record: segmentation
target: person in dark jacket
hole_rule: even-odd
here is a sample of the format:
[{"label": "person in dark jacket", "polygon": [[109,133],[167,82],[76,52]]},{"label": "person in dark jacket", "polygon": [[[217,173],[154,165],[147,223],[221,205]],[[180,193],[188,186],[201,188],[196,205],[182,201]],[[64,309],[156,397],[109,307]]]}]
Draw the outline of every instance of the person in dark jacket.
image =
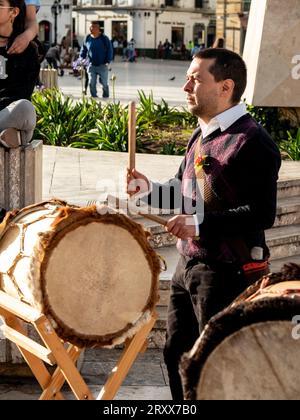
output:
[{"label": "person in dark jacket", "polygon": [[146,194],[142,199],[154,207],[176,209],[176,215],[167,222],[167,230],[178,238],[177,246],[180,257],[172,282],[167,327],[167,338],[164,352],[173,400],[183,400],[183,390],[179,370],[179,364],[183,353],[190,350],[211,317],[229,305],[245,288],[268,272],[269,251],[266,244],[264,230],[271,228],[276,216],[277,182],[281,161],[280,152],[268,133],[248,114],[244,103],[240,103],[247,81],[246,65],[240,56],[229,50],[209,48],[196,54],[187,73],[187,79],[184,90],[186,94],[189,111],[199,119],[199,126],[190,139],[184,160],[176,176],[166,184],[151,183],[146,176],[134,170],[127,174],[128,193],[134,196]]},{"label": "person in dark jacket", "polygon": [[99,81],[103,88],[103,98],[109,98],[108,71],[108,67],[113,59],[113,50],[112,45],[108,37],[103,32],[98,21],[92,21],[90,28],[90,35],[87,36],[80,52],[80,57],[84,59],[88,57],[90,64],[88,68],[90,92],[93,98],[97,98],[97,90],[96,86],[97,82],[97,76],[99,77]]},{"label": "person in dark jacket", "polygon": [[[26,8],[24,0],[1,0],[0,15],[0,147],[13,148],[26,144],[31,140],[36,122],[36,117],[35,110],[30,100],[39,75],[40,63],[39,63],[37,47],[35,43],[31,42],[23,52],[16,54],[7,54],[8,50],[13,43],[16,37],[24,31],[25,23]],[[0,209],[0,221],[5,213],[5,209]]]},{"label": "person in dark jacket", "polygon": [[2,5],[0,9],[0,14],[2,18],[0,21],[0,132],[0,142],[3,146],[10,147],[16,147],[21,144],[21,139],[24,144],[30,142],[35,126],[35,111],[33,106],[30,101],[39,73],[40,66],[36,44],[30,43],[26,49],[21,53],[17,54],[7,54],[7,51],[17,36],[24,31],[25,19],[25,4],[23,0],[2,0]]}]

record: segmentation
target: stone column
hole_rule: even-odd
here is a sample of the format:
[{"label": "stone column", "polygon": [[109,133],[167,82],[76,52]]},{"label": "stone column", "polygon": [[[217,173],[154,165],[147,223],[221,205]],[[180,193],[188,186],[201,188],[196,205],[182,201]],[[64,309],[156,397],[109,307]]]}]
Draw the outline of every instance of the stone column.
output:
[{"label": "stone column", "polygon": [[26,146],[8,150],[2,147],[0,149],[0,206],[8,210],[24,207],[42,200],[42,141],[35,140]]},{"label": "stone column", "polygon": [[40,79],[44,87],[48,89],[57,88],[58,88],[58,77],[57,70],[55,69],[41,69],[40,72]]},{"label": "stone column", "polygon": [[252,0],[244,52],[244,58],[247,64],[249,76],[247,89],[245,95],[247,103],[257,106],[275,107],[300,108],[300,102],[300,13],[299,0]]},{"label": "stone column", "polygon": [[[9,210],[17,208],[21,208],[33,204],[42,200],[42,141],[35,140],[26,146],[8,150],[0,146],[0,206]],[[16,364],[25,363],[15,345],[6,340],[0,330],[0,363],[11,363]],[[2,321],[0,317],[0,326],[2,325]]]}]

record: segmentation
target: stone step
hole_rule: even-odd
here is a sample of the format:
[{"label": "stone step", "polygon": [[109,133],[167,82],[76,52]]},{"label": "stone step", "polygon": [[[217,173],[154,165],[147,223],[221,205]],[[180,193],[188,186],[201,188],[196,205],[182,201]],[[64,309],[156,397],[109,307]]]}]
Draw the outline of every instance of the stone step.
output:
[{"label": "stone step", "polygon": [[275,227],[267,231],[266,232],[266,237],[267,243],[270,249],[271,255],[271,259],[275,260],[283,258],[290,257],[300,254],[300,225],[299,224],[295,225],[280,227]]},{"label": "stone step", "polygon": [[[300,184],[299,169],[299,165],[298,165],[296,166],[295,167],[295,178],[293,179],[286,179],[286,177],[285,176],[281,174],[281,179],[278,183],[278,198],[287,198],[291,197],[300,196]],[[287,176],[289,177],[292,175],[290,174]]]},{"label": "stone step", "polygon": [[[167,306],[169,302],[170,286],[171,279],[175,270],[178,259],[178,255],[176,250],[174,248],[174,254],[170,253],[171,249],[166,253],[170,255],[169,259],[166,255],[166,258],[169,264],[167,272],[161,274],[159,287],[159,291],[160,299],[158,305],[160,307]],[[283,266],[283,265],[291,262],[293,263],[300,264],[300,253],[295,255],[283,258],[272,260],[270,262],[270,272],[279,272]],[[175,258],[177,253],[177,259]]]},{"label": "stone step", "polygon": [[280,271],[284,264],[290,263],[294,263],[300,265],[300,254],[298,254],[293,256],[279,259],[271,261],[270,270],[270,271],[274,273]]},{"label": "stone step", "polygon": [[296,224],[300,224],[300,196],[291,197],[278,199],[277,210],[277,215],[274,227],[285,226]]},{"label": "stone step", "polygon": [[[266,240],[271,252],[271,261],[275,263],[277,260],[293,258],[298,255],[300,255],[300,224],[292,225],[292,226],[276,227],[266,231]],[[179,257],[177,250],[175,246],[168,246],[157,249],[156,251],[166,262],[167,266],[167,270],[160,275],[160,289],[163,290],[167,287],[168,283],[171,279],[176,267]]]},{"label": "stone step", "polygon": [[[277,214],[273,230],[274,228],[283,227],[300,224],[300,196],[296,196],[287,198],[282,198],[278,200]],[[158,224],[154,222],[139,216],[133,218],[136,222],[143,224],[144,228],[150,232],[152,236],[150,240],[151,245],[156,249],[159,249],[165,247],[173,247],[176,243],[176,238],[172,235],[166,232],[164,226]],[[166,215],[162,217],[166,220],[172,216]]]}]

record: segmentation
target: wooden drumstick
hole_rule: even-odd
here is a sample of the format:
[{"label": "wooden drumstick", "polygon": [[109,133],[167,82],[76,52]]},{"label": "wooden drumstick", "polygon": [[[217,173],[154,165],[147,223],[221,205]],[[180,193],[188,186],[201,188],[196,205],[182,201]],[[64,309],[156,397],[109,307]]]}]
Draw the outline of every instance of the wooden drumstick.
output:
[{"label": "wooden drumstick", "polygon": [[[146,213],[141,212],[137,212],[135,213],[147,219],[155,222],[164,226],[168,225],[167,224],[167,221],[163,218],[158,216]],[[108,203],[113,202],[115,202],[116,206],[116,209],[124,208],[124,207],[128,208],[128,202],[117,197],[110,195],[108,195],[106,200]]]},{"label": "wooden drumstick", "polygon": [[136,106],[135,102],[130,102],[129,107],[129,112],[128,133],[128,142],[129,164],[129,168],[131,172],[135,167],[136,142]]}]

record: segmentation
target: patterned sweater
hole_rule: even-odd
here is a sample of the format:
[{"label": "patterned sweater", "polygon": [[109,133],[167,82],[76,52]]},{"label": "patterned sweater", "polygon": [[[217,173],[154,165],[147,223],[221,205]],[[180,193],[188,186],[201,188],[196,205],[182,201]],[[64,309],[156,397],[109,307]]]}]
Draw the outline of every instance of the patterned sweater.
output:
[{"label": "patterned sweater", "polygon": [[166,184],[153,184],[152,194],[148,196],[148,203],[154,207],[165,208],[167,203],[169,208],[179,214],[196,214],[201,208],[197,203],[199,192],[194,164],[196,148],[200,149],[200,155],[207,155],[208,166],[204,166],[202,176],[204,183],[204,194],[200,191],[204,204],[204,214],[200,215],[200,240],[178,241],[178,250],[182,255],[209,263],[216,262],[245,262],[245,251],[241,257],[241,249],[247,249],[250,256],[250,250],[256,246],[264,248],[264,258],[269,254],[265,241],[264,230],[272,227],[276,216],[277,186],[278,174],[281,163],[279,150],[269,135],[248,113],[242,117],[225,131],[218,130],[201,140],[200,148],[197,144],[201,134],[200,127],[195,131],[190,139],[185,157],[175,177]]}]

